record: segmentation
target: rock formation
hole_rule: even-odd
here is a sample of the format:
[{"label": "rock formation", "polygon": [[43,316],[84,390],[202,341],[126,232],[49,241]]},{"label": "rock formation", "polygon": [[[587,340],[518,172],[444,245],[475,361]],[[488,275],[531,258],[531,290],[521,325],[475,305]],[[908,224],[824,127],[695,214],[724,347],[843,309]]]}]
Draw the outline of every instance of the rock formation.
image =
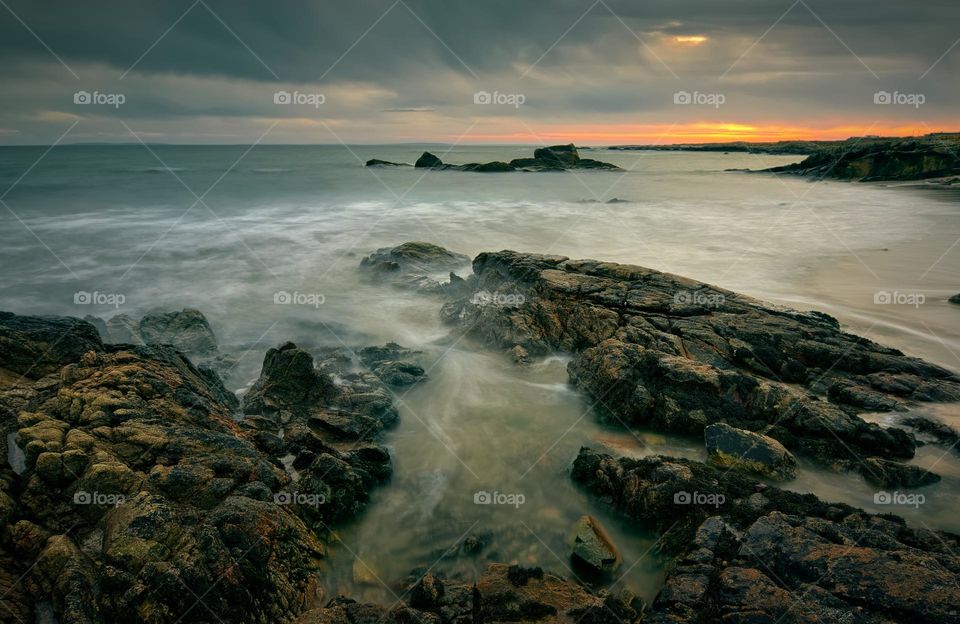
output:
[{"label": "rock formation", "polygon": [[589,397],[600,414],[627,425],[639,425],[677,433],[701,435],[709,424],[722,423],[768,436],[792,450],[833,468],[863,470],[868,457],[907,459],[914,455],[915,439],[903,430],[865,422],[856,414],[867,411],[901,411],[920,401],[957,401],[960,397],[960,378],[948,370],[842,331],[834,318],[818,312],[802,312],[771,306],[746,296],[689,279],[637,266],[506,251],[480,254],[474,261],[468,290],[497,293],[495,305],[481,305],[467,295],[444,304],[443,318],[473,337],[508,350],[519,347],[533,356],[561,350],[575,355],[568,368],[571,381]]},{"label": "rock formation", "polygon": [[[440,158],[429,152],[424,152],[415,162],[414,167],[430,169],[481,172],[506,172],[523,171],[530,172],[553,171],[562,171],[578,169],[609,170],[621,170],[615,165],[592,159],[580,158],[577,148],[572,144],[567,144],[535,149],[533,158],[524,158],[514,159],[509,162],[495,161],[484,163],[472,163],[457,165],[444,163]],[[405,163],[395,163],[378,159],[371,159],[366,162],[366,166],[410,166]]]}]

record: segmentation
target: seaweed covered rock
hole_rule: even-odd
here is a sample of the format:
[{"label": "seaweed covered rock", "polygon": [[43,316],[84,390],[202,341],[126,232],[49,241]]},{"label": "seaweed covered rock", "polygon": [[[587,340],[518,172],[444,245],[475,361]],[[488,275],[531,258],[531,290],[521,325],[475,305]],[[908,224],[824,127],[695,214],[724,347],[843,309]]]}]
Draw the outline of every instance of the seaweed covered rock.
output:
[{"label": "seaweed covered rock", "polygon": [[706,621],[755,622],[913,622],[918,621],[957,622],[960,618],[960,563],[953,554],[960,545],[960,535],[912,528],[896,516],[874,516],[846,505],[825,503],[816,497],[767,487],[744,475],[718,469],[690,460],[656,456],[639,459],[616,458],[583,448],[576,459],[572,476],[580,485],[643,525],[660,532],[665,553],[673,556],[675,562],[644,621],[666,624]]},{"label": "seaweed covered rock", "polygon": [[[323,605],[324,539],[331,523],[352,518],[368,500],[370,490],[390,475],[390,458],[385,449],[369,442],[338,450],[303,426],[271,447],[261,430],[237,423],[218,377],[203,372],[171,346],[101,345],[90,323],[34,317],[6,317],[7,339],[17,341],[16,353],[36,352],[49,345],[49,337],[66,326],[78,333],[61,341],[72,348],[56,355],[61,367],[40,379],[18,378],[0,383],[0,417],[5,426],[14,417],[15,443],[24,454],[22,471],[0,468],[0,560],[4,605],[26,622],[49,615],[64,623],[142,621],[159,623],[208,619],[235,622],[289,621],[302,612]],[[285,454],[292,453],[296,466],[286,471]],[[282,385],[275,396],[287,398],[291,389]],[[303,402],[315,396],[308,393],[294,396]]]},{"label": "seaweed covered rock", "polygon": [[960,378],[950,371],[843,331],[835,319],[819,312],[797,312],[703,283],[643,267],[510,251],[482,253],[473,261],[475,289],[498,294],[495,305],[484,305],[467,296],[453,297],[441,309],[445,320],[476,339],[507,350],[521,349],[533,356],[564,350],[574,355],[567,368],[572,382],[591,399],[597,412],[624,423],[699,436],[709,424],[720,423],[766,435],[792,450],[838,470],[855,470],[863,458],[877,456],[904,460],[913,456],[916,442],[905,430],[866,422],[857,416],[863,411],[905,410],[918,401],[960,401]]}]

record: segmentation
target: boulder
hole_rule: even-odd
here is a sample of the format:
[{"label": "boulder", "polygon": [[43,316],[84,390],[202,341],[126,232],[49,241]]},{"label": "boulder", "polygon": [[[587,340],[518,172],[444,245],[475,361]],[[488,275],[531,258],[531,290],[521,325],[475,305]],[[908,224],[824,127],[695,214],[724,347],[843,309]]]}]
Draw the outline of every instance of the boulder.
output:
[{"label": "boulder", "polygon": [[413,166],[417,168],[439,168],[444,166],[444,164],[440,158],[429,152],[424,152],[417,160]]},{"label": "boulder", "polygon": [[619,553],[605,529],[591,516],[583,515],[574,526],[574,543],[572,548],[571,557],[575,565],[584,568],[594,575],[607,575],[615,571],[620,564],[621,560]]},{"label": "boulder", "polygon": [[942,480],[940,476],[923,468],[878,457],[865,458],[861,466],[861,473],[868,482],[881,487],[898,488],[917,488],[936,483]]},{"label": "boulder", "polygon": [[38,317],[17,315],[9,312],[0,312],[0,367],[29,379],[36,379],[60,370],[65,365],[79,361],[84,354],[91,351],[99,352],[104,350],[104,345],[95,326],[78,318],[51,316]]},{"label": "boulder", "polygon": [[704,437],[710,463],[722,468],[735,469],[760,475],[775,479],[788,480],[796,477],[797,462],[794,456],[776,440],[768,436],[745,430],[732,427],[723,423],[715,423],[704,428]]},{"label": "boulder", "polygon": [[580,160],[578,152],[574,144],[567,144],[565,145],[557,145],[549,147],[535,149],[534,154],[534,158],[539,160],[560,162],[569,165],[576,165]]},{"label": "boulder", "polygon": [[328,375],[322,373],[315,368],[313,356],[290,341],[278,347],[269,349],[265,355],[261,375],[243,398],[243,409],[245,414],[254,414],[269,413],[280,409],[303,410],[320,406],[337,394],[338,390]]},{"label": "boulder", "polygon": [[206,318],[199,310],[187,308],[177,312],[151,312],[144,316],[138,324],[139,335],[146,344],[170,344],[179,350],[189,355],[211,355],[217,351],[217,341]]}]

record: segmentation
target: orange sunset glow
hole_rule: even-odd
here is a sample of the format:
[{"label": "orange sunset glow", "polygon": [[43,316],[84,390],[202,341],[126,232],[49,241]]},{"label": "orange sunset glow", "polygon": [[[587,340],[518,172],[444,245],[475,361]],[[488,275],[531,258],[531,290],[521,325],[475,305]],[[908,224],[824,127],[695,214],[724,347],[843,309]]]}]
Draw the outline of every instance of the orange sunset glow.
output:
[{"label": "orange sunset glow", "polygon": [[[928,133],[937,129],[920,125],[902,125],[878,123],[873,125],[844,124],[816,126],[734,123],[695,122],[682,124],[614,124],[588,125],[572,128],[566,126],[554,127],[541,127],[533,126],[510,132],[470,133],[466,138],[472,142],[495,143],[531,143],[570,140],[584,144],[659,144],[744,141],[767,142],[786,140],[836,140],[865,135],[898,136],[914,136]],[[449,140],[457,140],[460,136],[450,136]]]}]

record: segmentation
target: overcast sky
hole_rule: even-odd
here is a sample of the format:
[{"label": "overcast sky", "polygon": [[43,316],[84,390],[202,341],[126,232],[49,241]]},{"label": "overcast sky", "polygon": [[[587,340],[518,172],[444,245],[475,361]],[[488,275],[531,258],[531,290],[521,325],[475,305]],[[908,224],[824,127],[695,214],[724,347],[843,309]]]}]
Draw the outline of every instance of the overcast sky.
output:
[{"label": "overcast sky", "polygon": [[0,144],[38,144],[135,140],[177,143],[250,143],[511,142],[534,143],[573,140],[581,144],[658,143],[730,138],[843,137],[850,135],[959,130],[960,1],[948,0],[485,0],[240,1],[236,0],[74,1],[3,0],[0,6]]}]

